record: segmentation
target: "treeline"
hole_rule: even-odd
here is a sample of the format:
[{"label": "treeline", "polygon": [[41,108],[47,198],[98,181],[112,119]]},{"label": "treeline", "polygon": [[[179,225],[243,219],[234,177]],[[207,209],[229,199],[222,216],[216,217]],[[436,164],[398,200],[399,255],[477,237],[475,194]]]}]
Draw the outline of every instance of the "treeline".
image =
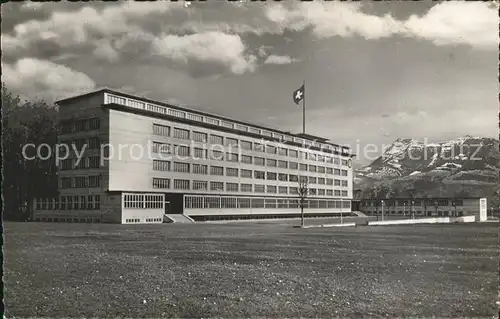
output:
[{"label": "treeline", "polygon": [[[31,213],[33,199],[42,197],[49,198],[57,195],[57,172],[54,157],[44,160],[38,158],[34,147],[27,148],[26,156],[23,155],[23,147],[31,143],[37,146],[44,144],[53,145],[57,142],[58,126],[58,111],[55,105],[48,104],[42,100],[30,101],[22,101],[20,97],[14,94],[2,82],[2,165],[3,172],[2,184],[4,209],[3,214],[4,220],[27,220]],[[47,155],[47,148],[42,148],[42,156]],[[35,159],[29,160],[33,155]]]}]

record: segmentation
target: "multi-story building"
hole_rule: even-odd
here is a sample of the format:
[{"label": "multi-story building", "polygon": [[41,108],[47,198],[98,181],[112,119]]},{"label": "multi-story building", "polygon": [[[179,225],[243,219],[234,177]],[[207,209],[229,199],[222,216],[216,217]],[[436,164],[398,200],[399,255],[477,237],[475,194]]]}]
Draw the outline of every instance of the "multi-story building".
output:
[{"label": "multi-story building", "polygon": [[306,181],[309,194],[305,204],[307,216],[328,216],[350,212],[353,186],[352,165],[352,154],[349,148],[331,143],[326,139],[305,134],[293,134],[216,115],[159,102],[106,89],[58,101],[61,128],[58,149],[63,150],[65,145],[70,145],[69,153],[59,152],[59,199],[36,201],[34,218],[40,220],[63,221],[98,221],[122,223],[161,223],[165,214],[181,214],[195,220],[246,218],[296,217],[300,214],[298,194],[299,180]]},{"label": "multi-story building", "polygon": [[382,214],[390,215],[424,217],[422,216],[445,217],[455,217],[472,215],[476,216],[476,221],[483,221],[487,219],[487,198],[395,198],[383,199],[362,199],[360,202],[360,211],[369,216],[378,216]]}]

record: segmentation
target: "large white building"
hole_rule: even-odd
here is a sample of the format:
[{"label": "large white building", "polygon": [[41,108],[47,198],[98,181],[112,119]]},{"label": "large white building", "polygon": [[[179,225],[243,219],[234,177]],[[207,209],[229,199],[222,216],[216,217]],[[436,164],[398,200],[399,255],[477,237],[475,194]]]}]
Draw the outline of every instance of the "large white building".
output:
[{"label": "large white building", "polygon": [[[106,89],[58,101],[60,116],[60,128],[59,145],[75,145],[77,152],[70,150],[68,157],[59,161],[59,199],[35,201],[34,219],[49,221],[96,221],[120,223],[161,223],[165,214],[196,220],[297,217],[300,213],[297,191],[299,178],[308,181],[309,194],[305,211],[308,216],[329,216],[350,212],[353,193],[352,154],[349,148],[330,143],[326,139],[304,134],[293,134],[216,115],[167,104]],[[77,156],[84,147],[83,156]]]}]

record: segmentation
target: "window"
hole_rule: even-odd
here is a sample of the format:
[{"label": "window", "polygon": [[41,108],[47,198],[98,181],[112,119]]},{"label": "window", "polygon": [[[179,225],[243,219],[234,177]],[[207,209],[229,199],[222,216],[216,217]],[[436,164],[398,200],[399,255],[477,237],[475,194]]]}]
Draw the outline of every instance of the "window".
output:
[{"label": "window", "polygon": [[70,177],[64,177],[60,179],[60,182],[61,188],[67,189],[68,188],[72,188],[72,178]]},{"label": "window", "polygon": [[85,176],[76,176],[75,179],[75,188],[83,188],[87,186],[86,180]]},{"label": "window", "polygon": [[254,164],[259,166],[263,166],[265,165],[264,158],[260,157],[254,157]]},{"label": "window", "polygon": [[288,168],[288,163],[287,161],[279,160],[278,163],[278,167],[280,168],[284,168],[284,169]]},{"label": "window", "polygon": [[264,199],[262,198],[252,198],[251,201],[252,208],[264,208]]},{"label": "window", "polygon": [[264,145],[260,143],[254,143],[254,151],[260,152],[264,152]]},{"label": "window", "polygon": [[310,176],[309,179],[309,183],[314,184],[318,183],[317,182],[317,178],[315,177]]},{"label": "window", "polygon": [[100,175],[94,175],[92,176],[88,176],[88,187],[100,187],[101,177]]},{"label": "window", "polygon": [[340,171],[342,172],[342,176],[348,176],[348,172],[349,171],[345,170]]},{"label": "window", "polygon": [[238,169],[236,168],[231,168],[227,167],[226,170],[226,176],[237,177],[239,176],[238,171]]},{"label": "window", "polygon": [[331,164],[333,163],[333,158],[328,156],[326,157],[325,158],[325,162]]},{"label": "window", "polygon": [[280,173],[278,175],[278,180],[281,181],[288,181],[288,174]]},{"label": "window", "polygon": [[193,190],[201,190],[206,191],[208,188],[208,182],[206,181],[194,180],[193,183]]},{"label": "window", "polygon": [[336,157],[334,159],[334,164],[336,165],[340,165],[340,159]]},{"label": "window", "polygon": [[204,200],[204,208],[220,208],[220,197],[206,197]]},{"label": "window", "polygon": [[341,186],[344,187],[348,187],[348,181],[346,180],[342,180],[341,182]]},{"label": "window", "polygon": [[326,173],[329,174],[333,174],[333,169],[331,167],[327,167],[326,169]]},{"label": "window", "polygon": [[276,199],[272,199],[266,198],[265,201],[265,208],[276,208]]},{"label": "window", "polygon": [[167,137],[170,136],[170,127],[168,126],[161,125],[157,124],[153,124],[153,133],[154,135],[167,136]]},{"label": "window", "polygon": [[296,187],[289,187],[289,194],[293,195],[297,195],[298,193],[298,188]]},{"label": "window", "polygon": [[344,159],[341,160],[341,165],[343,166],[347,166],[348,165],[348,161]]},{"label": "window", "polygon": [[298,158],[298,152],[299,151],[290,149],[289,152],[289,156],[294,158]]},{"label": "window", "polygon": [[212,150],[211,153],[211,158],[209,159],[213,160],[217,160],[221,161],[224,160],[224,153],[221,151]]},{"label": "window", "polygon": [[228,128],[234,128],[234,124],[230,122],[222,120],[220,122],[220,126],[222,126]]},{"label": "window", "polygon": [[238,198],[238,208],[250,208],[251,206],[251,199],[249,198]]},{"label": "window", "polygon": [[254,187],[254,192],[257,193],[265,193],[265,185],[259,184],[255,184]]},{"label": "window", "polygon": [[326,190],[326,195],[329,196],[333,196],[333,190],[329,189]]},{"label": "window", "polygon": [[335,179],[334,181],[334,185],[336,186],[340,186],[341,184],[339,179]]},{"label": "window", "polygon": [[318,195],[321,196],[325,196],[325,189],[318,189]]},{"label": "window", "polygon": [[279,194],[287,194],[288,192],[288,188],[285,186],[279,186],[278,190]]},{"label": "window", "polygon": [[224,171],[223,167],[219,166],[211,166],[210,169],[210,173],[211,175],[222,176],[224,175]]},{"label": "window", "polygon": [[325,184],[325,178],[318,178],[318,184]]},{"label": "window", "polygon": [[309,165],[309,172],[316,172],[317,170],[317,166],[313,165]]},{"label": "window", "polygon": [[266,148],[266,152],[270,154],[276,154],[276,147],[271,145],[267,145]]},{"label": "window", "polygon": [[196,114],[191,113],[187,113],[186,116],[187,119],[199,122],[202,122],[203,120],[203,116]]},{"label": "window", "polygon": [[185,208],[203,208],[203,197],[195,196],[186,196],[185,199]]},{"label": "window", "polygon": [[100,119],[98,118],[90,118],[92,119],[88,119],[88,130],[96,130],[100,128]]},{"label": "window", "polygon": [[189,130],[178,128],[174,128],[173,136],[174,138],[183,139],[189,139]]},{"label": "window", "polygon": [[307,171],[307,164],[300,164],[299,169],[301,171]]},{"label": "window", "polygon": [[157,160],[153,160],[153,170],[158,171],[170,171],[170,163],[169,161]]},{"label": "window", "polygon": [[209,117],[205,117],[205,121],[206,123],[219,126],[219,121],[220,120],[216,119]]},{"label": "window", "polygon": [[[88,157],[88,168],[99,168],[100,166],[100,156],[92,156]],[[83,160],[82,161],[83,163]]]},{"label": "window", "polygon": [[252,192],[252,184],[241,184],[240,187],[241,192]]},{"label": "window", "polygon": [[277,178],[277,174],[273,172],[267,172],[267,180],[276,180]]},{"label": "window", "polygon": [[238,154],[234,153],[226,153],[226,160],[230,162],[237,162],[235,163],[239,162],[239,159]]},{"label": "window", "polygon": [[238,130],[244,131],[248,131],[248,127],[244,125],[238,124],[236,124],[235,128]]},{"label": "window", "polygon": [[225,140],[225,146],[233,147],[234,146],[238,146],[238,140],[234,138],[228,138],[228,136]]},{"label": "window", "polygon": [[308,153],[308,159],[314,161],[316,161],[317,155],[313,153]]},{"label": "window", "polygon": [[289,165],[290,169],[294,169],[294,170],[298,169],[298,163],[296,162],[289,162]]},{"label": "window", "polygon": [[223,145],[223,137],[221,136],[211,134],[210,137],[210,143],[216,145]]},{"label": "window", "polygon": [[[189,173],[190,171],[190,164],[188,163],[178,162],[174,162],[174,172]],[[175,185],[175,182],[174,183]]]},{"label": "window", "polygon": [[252,164],[252,156],[246,155],[241,155],[241,163],[250,164]]},{"label": "window", "polygon": [[181,156],[189,156],[190,154],[190,148],[187,146],[177,145],[175,146],[176,150],[175,151],[176,155]]},{"label": "window", "polygon": [[237,183],[226,183],[226,191],[231,192],[238,192],[239,188],[239,184]]},{"label": "window", "polygon": [[188,190],[190,187],[190,181],[188,180],[174,179],[174,189]]},{"label": "window", "polygon": [[241,169],[240,172],[240,177],[245,178],[252,178],[252,170]]},{"label": "window", "polygon": [[267,161],[267,166],[270,167],[276,167],[277,165],[277,161],[273,159],[269,159],[265,160]]},{"label": "window", "polygon": [[257,179],[263,179],[261,180],[265,179],[265,172],[263,171],[259,171],[255,170],[254,173],[254,178]]},{"label": "window", "polygon": [[299,181],[302,183],[307,183],[308,181],[308,176],[299,176]]},{"label": "window", "polygon": [[100,147],[100,141],[98,137],[92,137],[94,138],[89,138],[88,143],[88,148],[91,149],[99,149]]},{"label": "window", "polygon": [[340,190],[334,190],[334,195],[336,196],[340,196],[341,194]]},{"label": "window", "polygon": [[252,150],[252,142],[248,141],[242,141],[244,140],[240,141],[240,145],[242,149],[248,150]]},{"label": "window", "polygon": [[278,147],[278,154],[283,156],[287,156],[288,154],[288,149],[280,147],[279,149]]},{"label": "window", "polygon": [[193,164],[192,167],[193,173],[196,174],[201,174],[206,175],[208,172],[208,167],[207,165],[197,164]]},{"label": "window", "polygon": [[342,190],[342,197],[347,197],[348,196],[348,192],[346,190]]},{"label": "window", "polygon": [[163,189],[167,189],[170,188],[170,179],[166,178],[153,178],[153,188]]},{"label": "window", "polygon": [[74,196],[73,199],[73,209],[75,210],[79,209],[80,205],[79,200],[80,200],[80,196]]},{"label": "window", "polygon": [[221,191],[225,188],[222,186],[224,186],[223,182],[217,182],[214,181],[210,182],[210,190],[213,191]]},{"label": "window", "polygon": [[329,178],[326,178],[326,184],[329,185],[333,185],[333,179]]},{"label": "window", "polygon": [[233,197],[222,197],[221,200],[221,208],[236,208],[237,206],[237,199]]},{"label": "window", "polygon": [[292,182],[298,182],[298,177],[299,176],[290,174],[289,177],[289,181]]},{"label": "window", "polygon": [[277,188],[276,186],[268,185],[267,186],[267,193],[275,193],[277,192]]},{"label": "window", "polygon": [[208,135],[205,133],[194,131],[192,133],[193,137],[193,140],[197,142],[203,142],[203,143],[207,142]]},{"label": "window", "polygon": [[317,157],[317,161],[320,162],[324,162],[325,161],[325,157],[322,155],[318,155]]},{"label": "window", "polygon": [[321,166],[318,166],[317,168],[317,172],[320,173],[325,173],[325,167]]},{"label": "window", "polygon": [[171,148],[170,144],[157,142],[153,142],[152,147],[152,152],[157,153],[171,154]]},{"label": "window", "polygon": [[193,154],[195,159],[207,159],[207,150],[199,148],[194,148],[194,154]]},{"label": "window", "polygon": [[334,169],[334,175],[339,176],[340,176],[340,169]]}]

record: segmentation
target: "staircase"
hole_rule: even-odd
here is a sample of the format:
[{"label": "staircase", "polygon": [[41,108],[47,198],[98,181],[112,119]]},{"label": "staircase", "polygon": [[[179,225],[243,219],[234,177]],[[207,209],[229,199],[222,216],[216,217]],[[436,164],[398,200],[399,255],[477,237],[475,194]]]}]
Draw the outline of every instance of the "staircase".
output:
[{"label": "staircase", "polygon": [[181,214],[164,214],[164,223],[194,223],[194,220],[189,217],[189,216]]},{"label": "staircase", "polygon": [[352,211],[352,213],[356,215],[358,217],[366,217],[368,216],[363,213],[358,211]]}]

